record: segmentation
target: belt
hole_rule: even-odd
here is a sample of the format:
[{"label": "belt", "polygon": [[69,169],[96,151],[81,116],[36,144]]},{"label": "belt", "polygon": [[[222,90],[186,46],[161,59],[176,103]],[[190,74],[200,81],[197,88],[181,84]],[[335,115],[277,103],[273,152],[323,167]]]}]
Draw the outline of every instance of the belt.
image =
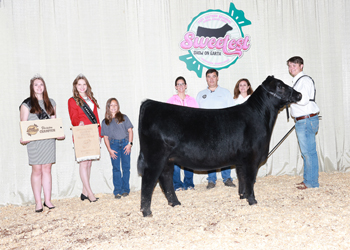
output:
[{"label": "belt", "polygon": [[302,116],[295,118],[297,122],[298,121],[304,119],[313,117],[319,114],[317,113],[312,114],[303,116]]}]

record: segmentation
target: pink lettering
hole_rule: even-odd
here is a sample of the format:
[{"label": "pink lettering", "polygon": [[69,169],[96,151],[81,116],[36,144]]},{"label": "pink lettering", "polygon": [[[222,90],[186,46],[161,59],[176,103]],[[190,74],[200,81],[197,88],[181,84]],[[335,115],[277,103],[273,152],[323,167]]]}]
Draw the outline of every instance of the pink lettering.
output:
[{"label": "pink lettering", "polygon": [[[238,55],[240,58],[242,55],[242,50],[246,51],[247,50],[249,49],[250,45],[248,44],[249,40],[249,36],[245,37],[246,38],[241,38],[236,41],[233,39],[228,42],[227,42],[229,38],[228,39],[228,35],[226,35],[225,40],[225,45],[223,48],[223,50],[224,54],[229,55]],[[230,49],[232,51],[229,51]],[[227,50],[228,48],[229,50]]]},{"label": "pink lettering", "polygon": [[195,38],[194,42],[193,47],[196,48],[200,47],[202,49],[206,48],[209,38],[207,37],[208,38],[202,37],[195,37]]},{"label": "pink lettering", "polygon": [[250,48],[250,44],[248,44],[250,38],[248,37],[250,36],[246,36],[244,39],[244,41],[242,45],[242,49],[244,50],[248,50]]},{"label": "pink lettering", "polygon": [[184,37],[185,40],[182,41],[180,45],[180,47],[187,50],[191,49],[192,45],[192,41],[195,37],[195,34],[192,32],[187,32]]},{"label": "pink lettering", "polygon": [[235,49],[236,45],[236,41],[237,40],[233,39],[229,41],[228,45],[228,49],[233,50]]},{"label": "pink lettering", "polygon": [[227,36],[228,38],[228,35],[226,35],[225,40],[223,38],[219,38],[217,41],[216,46],[217,49],[222,49],[224,47],[224,43],[226,39]]},{"label": "pink lettering", "polygon": [[214,37],[210,39],[207,46],[208,46],[209,49],[214,49],[216,44],[216,37],[215,39]]},{"label": "pink lettering", "polygon": [[244,51],[248,50],[250,47],[250,38],[251,37],[247,36],[243,38],[235,39],[230,39],[230,35],[226,35],[224,38],[220,38],[216,39],[215,37],[208,38],[210,37],[197,37],[194,32],[187,32],[184,37],[184,40],[180,44],[181,49],[189,50],[192,48],[198,49],[196,48],[204,49],[206,48],[211,49],[215,49],[222,50],[225,55],[237,55],[241,57]]}]

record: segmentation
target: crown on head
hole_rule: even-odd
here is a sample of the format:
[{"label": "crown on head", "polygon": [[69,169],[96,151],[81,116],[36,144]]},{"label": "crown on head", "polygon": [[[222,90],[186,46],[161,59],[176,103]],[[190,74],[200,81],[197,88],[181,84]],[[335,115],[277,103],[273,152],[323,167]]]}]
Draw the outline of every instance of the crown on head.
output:
[{"label": "crown on head", "polygon": [[37,79],[42,78],[42,76],[41,75],[37,73],[37,74],[34,75],[31,79],[31,81]]}]

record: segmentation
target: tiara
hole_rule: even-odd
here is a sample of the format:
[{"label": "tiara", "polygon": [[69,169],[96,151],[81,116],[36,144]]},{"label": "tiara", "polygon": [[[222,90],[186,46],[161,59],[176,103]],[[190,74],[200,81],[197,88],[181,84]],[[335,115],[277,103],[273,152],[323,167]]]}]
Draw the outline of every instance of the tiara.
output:
[{"label": "tiara", "polygon": [[85,77],[85,74],[84,76],[81,72],[77,77]]},{"label": "tiara", "polygon": [[41,75],[37,73],[37,74],[34,75],[31,79],[31,81],[37,79],[42,78],[42,76]]}]

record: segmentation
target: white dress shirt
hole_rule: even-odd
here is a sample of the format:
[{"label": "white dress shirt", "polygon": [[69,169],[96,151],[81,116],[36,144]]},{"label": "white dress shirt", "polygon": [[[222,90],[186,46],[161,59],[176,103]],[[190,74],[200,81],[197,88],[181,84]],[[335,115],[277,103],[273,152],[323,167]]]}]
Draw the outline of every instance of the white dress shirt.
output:
[{"label": "white dress shirt", "polygon": [[236,105],[238,105],[243,103],[247,100],[249,100],[247,99],[251,96],[249,95],[248,95],[244,98],[240,93],[237,99],[234,99],[235,106]]},{"label": "white dress shirt", "polygon": [[309,77],[305,77],[301,78],[298,82],[297,81],[300,77],[304,75],[303,71],[302,71],[293,78],[293,85],[294,85],[296,81],[297,83],[293,88],[302,94],[302,99],[298,102],[290,105],[291,109],[291,115],[296,118],[298,117],[312,114],[317,113],[320,111],[318,106],[317,106],[316,102],[309,100],[315,98],[315,89],[313,81]]}]

